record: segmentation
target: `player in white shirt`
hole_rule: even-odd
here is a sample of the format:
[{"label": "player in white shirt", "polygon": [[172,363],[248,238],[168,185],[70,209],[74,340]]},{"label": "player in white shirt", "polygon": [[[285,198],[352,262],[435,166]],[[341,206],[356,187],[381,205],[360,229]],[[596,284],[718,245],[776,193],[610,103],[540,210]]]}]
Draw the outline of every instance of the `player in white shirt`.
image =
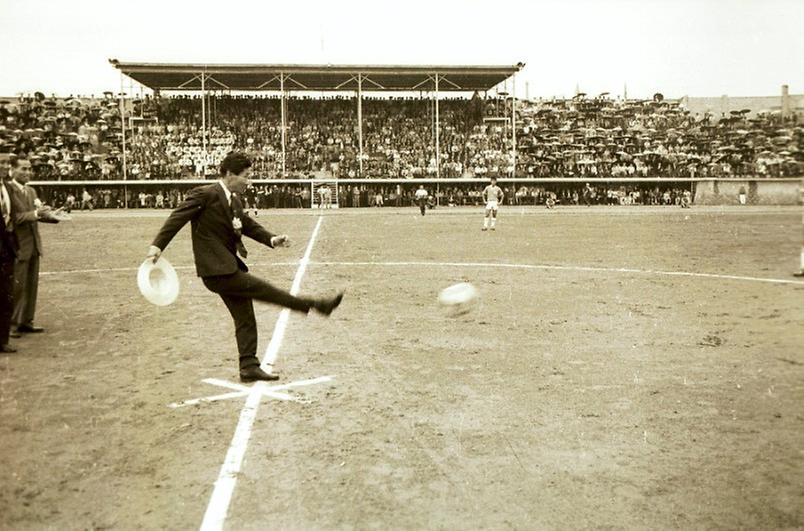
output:
[{"label": "player in white shirt", "polygon": [[416,190],[415,195],[415,200],[419,207],[422,215],[423,217],[425,214],[428,197],[428,192],[425,190],[423,185],[419,185],[419,189]]},{"label": "player in white shirt", "polygon": [[502,189],[497,186],[497,179],[492,176],[491,183],[482,191],[482,197],[485,204],[485,213],[484,222],[482,230],[485,231],[489,229],[489,220],[491,230],[495,230],[495,226],[498,208],[499,204],[502,203],[504,196]]}]

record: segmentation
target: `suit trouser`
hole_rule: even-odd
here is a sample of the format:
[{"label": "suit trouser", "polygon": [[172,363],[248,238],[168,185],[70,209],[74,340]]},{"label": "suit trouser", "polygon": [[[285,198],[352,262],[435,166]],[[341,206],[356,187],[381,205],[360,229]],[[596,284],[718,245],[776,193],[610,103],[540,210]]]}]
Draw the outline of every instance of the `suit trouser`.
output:
[{"label": "suit trouser", "polygon": [[9,341],[9,335],[13,310],[14,268],[14,255],[5,247],[0,248],[0,345],[6,345]]},{"label": "suit trouser", "polygon": [[35,254],[25,260],[16,260],[14,267],[14,288],[13,292],[14,302],[14,309],[12,317],[12,323],[17,326],[24,325],[32,325],[34,320],[38,290],[39,262],[39,255]]},{"label": "suit trouser", "polygon": [[229,275],[202,277],[203,284],[211,291],[218,294],[226,305],[233,319],[239,355],[240,369],[253,365],[259,365],[259,361],[256,356],[258,337],[257,326],[253,306],[253,300],[279,305],[295,311],[306,313],[313,307],[314,300],[309,298],[296,297],[285,291],[277,288],[266,281],[242,271]]}]

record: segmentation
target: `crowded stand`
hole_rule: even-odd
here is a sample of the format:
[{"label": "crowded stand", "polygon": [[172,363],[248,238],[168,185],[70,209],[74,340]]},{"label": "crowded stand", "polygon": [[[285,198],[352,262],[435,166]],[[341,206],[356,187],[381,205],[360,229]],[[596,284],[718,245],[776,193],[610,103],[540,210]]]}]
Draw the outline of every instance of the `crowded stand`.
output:
[{"label": "crowded stand", "polygon": [[790,120],[783,120],[777,115],[765,112],[749,119],[750,109],[734,111],[717,119],[710,113],[694,117],[676,102],[667,102],[660,93],[648,101],[616,101],[603,96],[589,99],[580,94],[572,99],[554,100],[524,106],[522,110],[521,163],[530,177],[548,177],[559,175],[584,178],[603,177],[621,178],[638,177],[690,178],[703,177],[777,177],[798,176],[801,171],[804,130],[796,124],[795,114]]},{"label": "crowded stand", "polygon": [[[727,116],[694,115],[658,94],[651,100],[611,99],[605,94],[592,98],[579,94],[573,98],[517,102],[516,161],[517,177],[548,178],[561,177],[626,179],[630,178],[781,177],[802,175],[804,132],[794,116],[784,120],[777,114],[734,111]],[[363,157],[361,162],[355,97],[293,97],[286,99],[285,174],[287,178],[421,178],[448,177],[479,178],[511,176],[514,162],[510,124],[511,99],[483,98],[476,94],[470,99],[442,99],[439,103],[440,172],[436,171],[434,100],[426,98],[363,98]],[[147,97],[127,102],[126,116],[132,117],[125,138],[127,180],[214,178],[219,161],[233,148],[248,152],[253,158],[255,179],[283,178],[282,163],[281,101],[278,97],[218,96],[208,98],[209,119],[202,139],[200,99],[193,97]],[[0,101],[0,151],[27,154],[32,161],[36,181],[105,180],[123,178],[123,136],[120,124],[120,102],[107,92],[103,98],[56,98],[37,93],[32,97]]]},{"label": "crowded stand", "polygon": [[38,92],[31,97],[20,98],[14,101],[0,99],[0,152],[20,154],[26,154],[32,163],[36,180],[100,180],[118,178],[120,174],[121,140],[119,102],[112,98],[112,93],[106,93],[104,98],[48,98]]}]

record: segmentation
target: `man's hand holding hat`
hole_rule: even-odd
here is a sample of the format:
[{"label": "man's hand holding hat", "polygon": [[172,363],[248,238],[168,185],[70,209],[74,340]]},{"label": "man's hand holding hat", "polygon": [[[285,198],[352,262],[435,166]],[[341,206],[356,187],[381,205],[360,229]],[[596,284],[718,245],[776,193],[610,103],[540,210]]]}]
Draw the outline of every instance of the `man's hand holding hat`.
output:
[{"label": "man's hand holding hat", "polygon": [[149,246],[149,248],[148,253],[145,260],[150,259],[151,259],[153,263],[157,262],[161,254],[162,250],[157,247],[153,245]]}]

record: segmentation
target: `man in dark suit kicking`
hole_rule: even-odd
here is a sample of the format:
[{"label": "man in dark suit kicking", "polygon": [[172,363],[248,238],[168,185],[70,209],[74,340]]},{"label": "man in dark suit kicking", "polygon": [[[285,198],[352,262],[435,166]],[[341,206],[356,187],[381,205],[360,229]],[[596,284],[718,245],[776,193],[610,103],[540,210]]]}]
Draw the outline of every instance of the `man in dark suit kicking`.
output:
[{"label": "man in dark suit kicking", "polygon": [[245,235],[272,248],[290,244],[286,235],[274,235],[243,213],[242,195],[250,185],[251,160],[242,153],[232,152],[222,161],[220,168],[221,179],[216,183],[195,188],[187,194],[183,203],[174,210],[164,224],[149,249],[147,257],[155,262],[178,231],[189,221],[191,225],[193,252],[197,273],[207,288],[221,297],[233,318],[239,355],[241,381],[276,380],[279,375],[267,373],[260,368],[256,352],[258,335],[252,300],[276,304],[305,314],[312,309],[327,316],[340,304],[343,294],[321,299],[294,296],[249,273],[248,269],[237,253],[245,258],[247,254],[240,237]]}]

